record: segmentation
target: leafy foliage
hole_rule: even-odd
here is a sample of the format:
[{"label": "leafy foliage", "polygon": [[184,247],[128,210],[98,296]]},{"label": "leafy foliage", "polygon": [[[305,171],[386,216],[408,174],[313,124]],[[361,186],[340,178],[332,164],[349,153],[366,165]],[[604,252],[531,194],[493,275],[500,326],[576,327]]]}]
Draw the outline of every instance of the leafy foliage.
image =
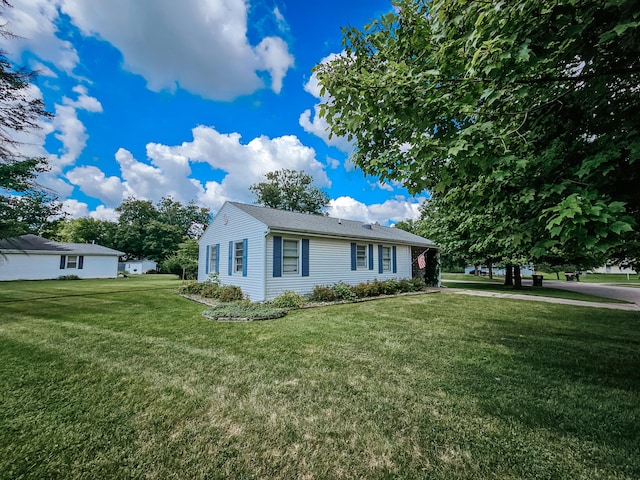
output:
[{"label": "leafy foliage", "polygon": [[270,303],[274,306],[280,308],[300,308],[304,305],[305,301],[304,297],[296,292],[292,291],[285,291],[280,295],[272,300]]},{"label": "leafy foliage", "polygon": [[345,28],[343,54],[315,69],[328,101],[320,109],[335,135],[353,137],[357,146],[352,159],[364,172],[388,180],[401,180],[413,193],[429,189],[448,225],[461,220],[466,223],[450,235],[448,249],[486,258],[541,260],[548,257],[581,261],[625,248],[627,256],[637,256],[640,201],[638,160],[640,154],[640,32],[640,14],[634,1],[591,2],[526,0],[518,2],[470,2],[462,0],[398,0],[394,13],[386,14],[363,29]]},{"label": "leafy foliage", "polygon": [[322,209],[328,205],[329,201],[328,195],[318,188],[312,185],[313,178],[305,172],[287,169],[265,173],[267,181],[252,185],[250,189],[256,196],[256,203],[273,208],[291,211],[318,214],[322,214]]},{"label": "leafy foliage", "polygon": [[[149,258],[160,262],[174,254],[179,254],[180,244],[190,239],[196,238],[210,219],[210,213],[208,209],[198,207],[192,202],[186,205],[167,197],[161,199],[155,206],[151,201],[132,198],[127,199],[115,209],[120,214],[114,242],[116,248],[126,253],[129,258]],[[189,257],[188,250],[184,250],[179,262],[185,260]]]},{"label": "leafy foliage", "polygon": [[204,311],[203,315],[208,318],[217,320],[222,319],[253,320],[260,320],[280,318],[286,315],[287,309],[277,307],[269,304],[253,303],[245,301],[234,302],[216,305]]}]

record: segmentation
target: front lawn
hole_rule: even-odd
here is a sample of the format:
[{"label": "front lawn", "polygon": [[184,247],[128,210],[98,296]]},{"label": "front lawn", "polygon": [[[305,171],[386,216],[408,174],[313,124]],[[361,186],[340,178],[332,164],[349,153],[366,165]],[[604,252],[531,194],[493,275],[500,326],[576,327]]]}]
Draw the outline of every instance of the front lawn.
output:
[{"label": "front lawn", "polygon": [[53,282],[15,282],[0,284],[0,478],[270,478],[353,478],[454,479],[517,478],[640,479],[640,314],[491,298],[433,294],[293,311],[278,321],[221,324],[202,317],[205,306],[181,298],[170,288],[181,283],[171,279],[147,289],[143,279],[128,283],[75,281],[70,292],[52,295]]},{"label": "front lawn", "polygon": [[473,281],[467,282],[458,281],[454,282],[443,280],[443,287],[452,288],[483,291],[510,294],[541,296],[573,300],[604,303],[630,303],[620,300],[602,297],[584,293],[547,287],[534,287],[530,285],[524,285],[520,288],[516,289],[512,286],[506,286],[500,283],[494,282],[477,282]]}]

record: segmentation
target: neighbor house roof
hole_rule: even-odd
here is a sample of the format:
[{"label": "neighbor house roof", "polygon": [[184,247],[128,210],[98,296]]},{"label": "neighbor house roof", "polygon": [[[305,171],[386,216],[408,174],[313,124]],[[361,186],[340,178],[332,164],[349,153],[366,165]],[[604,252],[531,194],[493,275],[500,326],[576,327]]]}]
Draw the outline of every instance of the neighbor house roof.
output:
[{"label": "neighbor house roof", "polygon": [[0,239],[0,250],[4,253],[53,253],[83,255],[99,255],[103,256],[108,255],[119,256],[125,253],[96,244],[82,243],[65,243],[53,241],[31,234],[5,239]]},{"label": "neighbor house roof", "polygon": [[343,237],[354,239],[364,239],[384,242],[427,247],[437,247],[432,241],[397,228],[365,223],[357,221],[336,218],[325,216],[294,212],[234,202],[227,202],[265,224],[272,231],[294,232],[299,233]]}]

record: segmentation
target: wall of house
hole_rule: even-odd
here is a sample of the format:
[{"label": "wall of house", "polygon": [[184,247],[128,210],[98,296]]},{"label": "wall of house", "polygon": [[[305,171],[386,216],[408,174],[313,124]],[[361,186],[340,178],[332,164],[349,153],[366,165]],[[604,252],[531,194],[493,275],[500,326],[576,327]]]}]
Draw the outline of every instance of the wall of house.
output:
[{"label": "wall of house", "polygon": [[[396,246],[396,274],[392,271],[379,273],[378,264],[378,243],[373,243],[373,269],[369,269],[369,241],[354,242],[367,246],[367,256],[364,267],[360,267],[355,270],[351,270],[351,240],[295,235],[278,235],[285,239],[300,240],[304,238],[309,239],[309,277],[302,276],[301,265],[296,274],[287,274],[283,272],[281,277],[274,277],[273,261],[274,243],[272,234],[267,237],[266,247],[266,299],[273,299],[288,289],[303,294],[311,293],[315,285],[331,285],[340,281],[352,285],[377,279],[381,280],[411,278],[411,254],[409,246],[401,245]],[[381,244],[390,248],[393,244]]]},{"label": "wall of house", "polygon": [[117,278],[118,256],[94,256],[84,255],[83,269],[60,269],[60,254],[42,253],[4,254],[4,258],[0,257],[0,280],[30,280],[53,279],[65,275],[76,275],[81,278]]},{"label": "wall of house", "polygon": [[[219,280],[226,285],[235,285],[241,287],[244,293],[253,301],[260,301],[264,299],[264,288],[265,242],[266,226],[252,217],[230,204],[225,204],[201,237],[199,241],[198,281],[202,282],[206,281],[209,273],[213,273],[207,267],[207,245],[210,251],[219,243]],[[229,242],[239,242],[247,239],[247,267],[246,276],[242,276],[242,272],[236,272],[234,267],[231,276],[228,272],[229,254]]]},{"label": "wall of house", "polygon": [[156,262],[149,260],[143,260],[141,261],[134,261],[124,262],[124,269],[127,273],[132,274],[141,274],[145,273],[150,270],[156,270],[157,266]]}]

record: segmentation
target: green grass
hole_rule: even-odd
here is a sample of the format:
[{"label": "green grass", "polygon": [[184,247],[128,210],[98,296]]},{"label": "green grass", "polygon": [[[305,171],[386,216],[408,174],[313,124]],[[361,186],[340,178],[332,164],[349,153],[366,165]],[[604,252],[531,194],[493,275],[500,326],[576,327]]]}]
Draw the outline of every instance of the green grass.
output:
[{"label": "green grass", "polygon": [[204,306],[183,299],[167,288],[180,282],[148,278],[129,283],[93,282],[70,282],[84,293],[76,296],[50,295],[53,282],[17,282],[1,285],[0,325],[0,478],[31,478],[318,478],[486,479],[505,478],[640,479],[640,314],[491,298],[430,294],[295,311],[276,321],[224,324],[203,318]]},{"label": "green grass", "polygon": [[589,294],[553,288],[541,287],[523,286],[519,290],[511,286],[506,286],[498,282],[449,282],[443,280],[443,286],[449,288],[471,290],[475,290],[508,294],[512,294],[538,296],[584,301],[604,303],[630,303],[621,300],[606,298]]}]

